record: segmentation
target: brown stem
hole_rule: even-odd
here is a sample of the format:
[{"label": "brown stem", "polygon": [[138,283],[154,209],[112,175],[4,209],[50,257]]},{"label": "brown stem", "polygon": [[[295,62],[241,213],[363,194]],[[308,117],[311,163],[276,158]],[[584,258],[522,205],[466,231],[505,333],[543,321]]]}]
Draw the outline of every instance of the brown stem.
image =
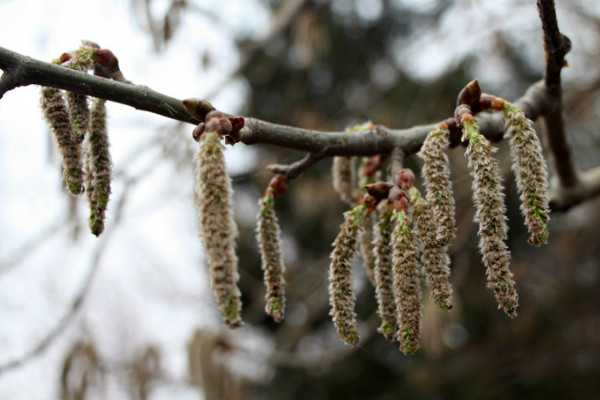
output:
[{"label": "brown stem", "polygon": [[[57,65],[40,61],[0,47],[0,67],[4,72],[0,81],[0,96],[13,88],[33,84],[53,87],[105,99],[164,116],[168,118],[196,125],[201,121],[187,113],[180,100],[163,94],[144,86],[123,83],[87,74]],[[389,154],[396,148],[402,149],[406,157],[418,152],[428,133],[441,122],[404,129],[394,129],[378,126],[369,131],[357,132],[324,132],[280,125],[252,118],[246,118],[246,125],[240,132],[240,141],[246,144],[269,144],[314,154],[306,158],[319,157]],[[575,193],[584,193],[591,196],[597,193],[595,184],[587,183],[583,186],[578,184],[574,166],[562,123],[558,123],[556,109],[560,109],[560,97],[543,80],[529,87],[523,96],[513,103],[522,108],[529,119],[535,120],[543,116],[551,116],[547,119],[549,144],[555,159],[561,161],[555,166],[560,180],[553,184],[553,193],[561,193],[561,200],[571,190]],[[478,114],[477,119],[483,135],[492,140],[500,140],[504,132],[504,125],[499,114]],[[561,204],[560,209],[577,204],[589,197],[571,196],[567,202],[557,200],[554,204]]]},{"label": "brown stem", "polygon": [[145,86],[128,84],[95,76],[54,64],[37,60],[0,47],[0,68],[20,78],[13,87],[26,86],[32,84],[59,88],[73,92],[109,100],[132,106],[137,109],[152,112],[173,119],[196,124],[200,121],[188,114],[182,104],[181,100],[161,94]]},{"label": "brown stem", "polygon": [[302,159],[289,165],[275,164],[268,165],[267,168],[271,172],[284,175],[287,180],[292,180],[299,176],[300,174],[323,158],[324,157],[311,153],[309,153]]},{"label": "brown stem", "polygon": [[551,109],[544,116],[544,126],[548,145],[551,152],[554,166],[559,179],[559,184],[567,188],[576,187],[579,179],[578,171],[573,159],[570,144],[566,135],[563,116],[561,78],[561,70],[566,64],[564,57],[571,48],[571,41],[560,32],[557,21],[554,0],[538,0],[537,5],[544,34],[544,45],[546,53],[546,69],[544,75],[544,81],[547,88],[548,96],[551,101]]},{"label": "brown stem", "polygon": [[571,50],[571,42],[569,38],[561,33],[559,29],[556,14],[554,0],[538,0],[537,3],[538,10],[542,24],[545,50],[546,54],[546,69],[544,78],[547,86],[560,86],[561,78],[560,74],[563,66],[565,66],[564,56]]}]

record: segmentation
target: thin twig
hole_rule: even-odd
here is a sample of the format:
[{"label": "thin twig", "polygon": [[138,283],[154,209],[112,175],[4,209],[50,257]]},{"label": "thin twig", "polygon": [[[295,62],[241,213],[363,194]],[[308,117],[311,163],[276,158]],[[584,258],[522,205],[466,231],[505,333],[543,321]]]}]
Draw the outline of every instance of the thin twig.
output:
[{"label": "thin twig", "polygon": [[39,230],[37,234],[22,244],[9,256],[4,260],[0,261],[0,274],[5,273],[11,270],[27,257],[31,256],[40,246],[46,243],[46,240],[50,238],[64,228],[69,228],[68,224],[65,223],[65,218],[62,214],[58,219],[49,225]]},{"label": "thin twig", "polygon": [[[95,249],[87,275],[80,289],[66,312],[55,325],[39,342],[23,355],[15,359],[0,365],[0,375],[6,372],[23,366],[40,356],[54,343],[74,320],[79,313],[89,293],[91,286],[99,268],[101,260],[105,253],[105,249],[117,225],[113,224],[110,228],[105,231]],[[130,181],[126,181],[124,190],[115,207],[115,214],[120,215],[124,207]]]},{"label": "thin twig", "polygon": [[32,84],[59,88],[73,92],[109,100],[132,106],[137,109],[148,111],[173,119],[196,124],[200,122],[186,112],[180,100],[157,92],[145,86],[124,83],[100,77],[71,69],[60,65],[49,63],[34,59],[0,47],[0,68],[5,71],[20,70],[18,86],[24,86]]},{"label": "thin twig", "polygon": [[391,153],[389,167],[390,171],[389,172],[389,176],[393,178],[395,175],[395,173],[404,168],[404,164],[406,156],[403,150],[399,147],[393,149]]},{"label": "thin twig", "polygon": [[248,43],[244,48],[244,53],[238,66],[218,83],[213,90],[206,94],[205,98],[211,100],[230,82],[236,77],[242,73],[250,66],[262,49],[266,48],[270,44],[276,39],[280,37],[284,31],[286,31],[307,2],[307,0],[287,0],[280,5],[273,17],[270,30],[262,39]]},{"label": "thin twig", "polygon": [[278,164],[272,164],[267,166],[267,169],[271,172],[278,174],[284,174],[287,181],[294,179],[300,175],[300,174],[323,158],[322,156],[319,156],[313,153],[309,153],[302,159],[298,161],[288,165]]},{"label": "thin twig", "polygon": [[103,251],[106,246],[109,236],[107,231],[103,236],[95,251],[86,277],[80,289],[66,312],[49,332],[32,348],[23,355],[15,359],[0,365],[0,375],[14,369],[21,367],[42,355],[50,346],[67,328],[79,313],[89,292],[91,285],[99,267],[101,258],[105,254]]},{"label": "thin twig", "polygon": [[557,21],[554,0],[538,0],[537,4],[544,34],[544,43],[546,54],[546,69],[544,75],[544,81],[547,88],[549,97],[552,101],[551,111],[544,115],[544,124],[548,145],[551,152],[554,166],[559,179],[559,184],[567,188],[575,187],[578,183],[578,171],[573,159],[571,147],[566,135],[563,114],[561,79],[561,71],[565,64],[565,56],[571,48],[571,41],[560,32]]},{"label": "thin twig", "polygon": [[569,38],[561,33],[557,21],[554,0],[537,0],[537,6],[541,21],[544,34],[544,42],[547,60],[546,61],[546,69],[544,78],[547,86],[560,86],[561,78],[561,71],[565,62],[564,58],[571,48],[571,42]]}]

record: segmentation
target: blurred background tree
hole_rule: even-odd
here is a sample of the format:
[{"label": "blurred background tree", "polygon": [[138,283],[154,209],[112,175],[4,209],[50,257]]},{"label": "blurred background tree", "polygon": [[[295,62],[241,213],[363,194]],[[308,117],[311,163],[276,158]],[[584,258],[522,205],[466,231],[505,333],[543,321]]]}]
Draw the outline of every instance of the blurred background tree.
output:
[{"label": "blurred background tree", "polygon": [[[360,262],[355,265],[355,286],[362,339],[359,348],[344,346],[337,337],[328,314],[327,277],[330,250],[347,206],[339,200],[331,185],[330,161],[320,162],[298,178],[276,204],[283,237],[288,303],[284,322],[276,325],[264,313],[264,287],[255,237],[256,202],[272,175],[261,167],[270,163],[290,163],[303,156],[298,152],[267,146],[253,146],[237,154],[249,163],[234,174],[235,201],[240,233],[238,250],[246,327],[269,344],[244,344],[244,334],[202,328],[189,333],[187,347],[189,366],[185,376],[176,379],[160,364],[161,350],[151,342],[127,362],[104,355],[93,346],[76,341],[62,365],[63,377],[80,363],[78,379],[62,379],[63,398],[86,399],[103,392],[78,389],[68,396],[69,388],[84,381],[101,388],[119,368],[127,372],[130,399],[154,399],[166,394],[164,387],[199,387],[198,392],[185,392],[189,398],[224,399],[453,399],[536,398],[593,399],[600,393],[600,361],[599,238],[600,202],[594,198],[563,213],[552,213],[549,244],[539,249],[527,245],[506,143],[500,143],[499,158],[503,167],[510,225],[509,242],[520,300],[519,317],[510,321],[496,306],[486,284],[477,245],[469,174],[461,148],[449,151],[457,206],[458,237],[451,249],[452,277],[457,303],[451,312],[440,311],[427,301],[423,313],[423,348],[409,358],[375,332],[378,321],[373,289]],[[323,130],[338,130],[366,120],[398,129],[450,117],[458,91],[471,79],[478,78],[484,91],[510,100],[520,96],[527,87],[542,77],[544,62],[540,23],[532,1],[491,2],[434,0],[420,2],[385,0],[312,1],[272,0],[262,4],[271,20],[269,33],[259,35],[233,23],[218,5],[182,0],[132,0],[132,10],[141,28],[146,30],[156,52],[167,56],[174,37],[190,34],[181,30],[190,14],[207,19],[215,29],[230,30],[238,60],[198,97],[216,100],[223,87],[242,84],[240,109],[229,111],[287,125]],[[582,0],[558,5],[559,24],[574,44],[564,76],[567,127],[579,167],[586,168],[600,164],[598,121],[600,7],[595,2]],[[198,70],[219,68],[225,49],[198,49]],[[174,164],[191,159],[192,144],[159,143]],[[173,123],[168,129],[170,137],[190,135],[191,127]],[[411,156],[407,163],[419,176],[420,162]],[[88,337],[102,336],[93,330]]]}]

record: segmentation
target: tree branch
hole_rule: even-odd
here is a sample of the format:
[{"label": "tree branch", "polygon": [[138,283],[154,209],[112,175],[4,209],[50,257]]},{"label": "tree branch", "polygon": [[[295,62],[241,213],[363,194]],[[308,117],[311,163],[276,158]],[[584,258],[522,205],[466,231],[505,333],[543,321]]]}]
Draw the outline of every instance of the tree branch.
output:
[{"label": "tree branch", "polygon": [[[198,124],[198,120],[187,113],[180,100],[157,92],[145,86],[128,84],[88,74],[58,65],[37,60],[0,47],[0,68],[8,73],[18,77],[19,81],[11,88],[33,84],[58,88],[95,97],[101,98],[128,105],[140,110],[147,111],[180,121]],[[18,75],[13,71],[19,71]]]},{"label": "tree branch", "polygon": [[570,143],[567,138],[563,116],[561,78],[561,70],[566,64],[564,57],[571,48],[571,41],[560,32],[556,17],[554,0],[538,0],[537,5],[544,34],[544,45],[546,53],[546,69],[544,75],[544,81],[548,91],[548,95],[552,103],[551,109],[544,117],[544,126],[548,145],[552,155],[552,160],[559,179],[558,184],[568,188],[578,186],[579,173],[573,159]]},{"label": "tree branch", "polygon": [[[373,130],[357,132],[335,131],[325,132],[281,125],[252,118],[245,118],[245,126],[239,133],[239,140],[246,145],[259,144],[269,144],[310,153],[308,158],[298,163],[303,167],[312,165],[320,159],[335,156],[366,156],[380,154],[389,154],[396,148],[402,150],[406,157],[418,152],[427,135],[437,123],[402,129],[392,129],[378,125]],[[0,47],[0,67],[4,72],[2,79],[9,83],[0,84],[9,90],[19,86],[33,84],[54,87],[78,93],[106,99],[176,120],[198,125],[199,120],[187,113],[180,100],[155,91],[145,86],[123,83],[83,73],[58,65],[37,60]],[[560,109],[560,86],[557,97],[556,87],[549,87],[545,79],[529,87],[523,96],[514,102],[532,121],[544,116],[549,131],[555,132],[548,135],[550,148],[556,160],[560,160],[556,168],[559,179],[552,182],[552,192],[559,197],[551,199],[557,210],[563,210],[600,192],[600,179],[595,179],[596,173],[585,173],[585,183],[574,179],[575,184],[569,184],[568,170],[574,171],[570,149],[567,143],[563,125],[556,122],[557,115],[556,108]],[[504,130],[503,122],[499,114],[479,114],[477,118],[483,135],[495,141],[501,140]]]}]

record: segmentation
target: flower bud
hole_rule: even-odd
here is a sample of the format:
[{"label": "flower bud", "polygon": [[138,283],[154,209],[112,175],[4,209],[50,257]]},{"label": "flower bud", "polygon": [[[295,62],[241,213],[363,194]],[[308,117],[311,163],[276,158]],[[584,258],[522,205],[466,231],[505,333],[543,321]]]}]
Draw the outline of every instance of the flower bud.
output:
[{"label": "flower bud", "polygon": [[397,186],[404,190],[407,190],[414,186],[415,180],[415,176],[412,170],[406,168],[400,170],[396,172],[394,176],[394,180]]}]

